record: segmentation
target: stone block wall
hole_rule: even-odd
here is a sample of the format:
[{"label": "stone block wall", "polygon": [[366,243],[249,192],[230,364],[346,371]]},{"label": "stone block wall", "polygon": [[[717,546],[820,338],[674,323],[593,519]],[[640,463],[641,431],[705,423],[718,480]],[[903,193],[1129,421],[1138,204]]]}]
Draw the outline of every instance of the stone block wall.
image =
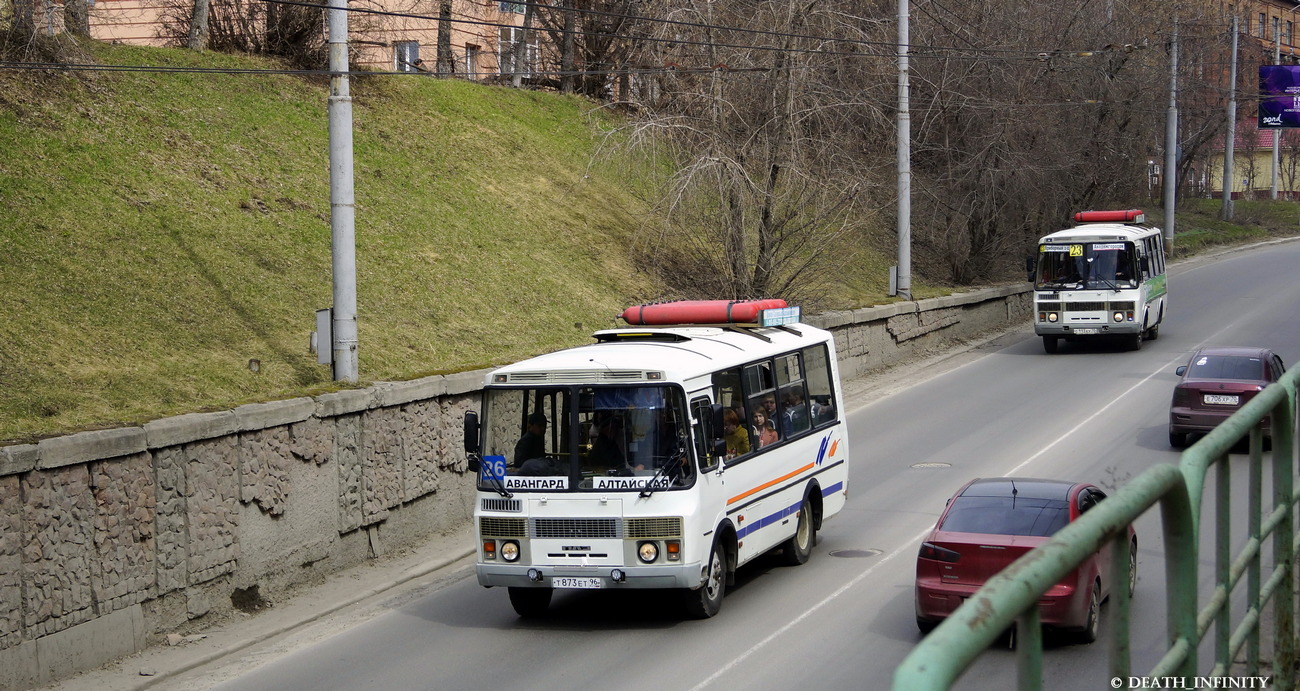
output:
[{"label": "stone block wall", "polygon": [[[264,598],[383,553],[382,544],[395,549],[461,527],[473,517],[474,492],[462,449],[462,416],[477,406],[485,370],[406,382],[378,383],[368,388],[151,421],[140,427],[85,432],[0,449],[0,688],[30,688],[132,652],[214,611],[233,608],[236,596],[253,588]],[[1033,301],[1028,286],[1017,286],[806,318],[807,322],[834,332],[842,377],[848,378],[1029,317]]]}]

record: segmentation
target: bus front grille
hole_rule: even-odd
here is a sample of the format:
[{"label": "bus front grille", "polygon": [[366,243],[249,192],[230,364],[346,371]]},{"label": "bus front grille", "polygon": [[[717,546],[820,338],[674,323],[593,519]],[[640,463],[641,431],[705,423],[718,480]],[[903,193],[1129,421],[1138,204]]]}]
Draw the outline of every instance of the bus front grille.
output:
[{"label": "bus front grille", "polygon": [[480,517],[480,533],[483,538],[522,538],[526,536],[526,520],[522,518],[508,518]]},{"label": "bus front grille", "polygon": [[620,521],[614,518],[570,519],[542,518],[535,518],[530,520],[530,537],[538,538],[621,538]]},{"label": "bus front grille", "polygon": [[509,498],[482,498],[481,503],[482,511],[505,512],[522,512],[522,504],[519,499]]},{"label": "bus front grille", "polygon": [[656,518],[635,518],[627,519],[625,525],[625,534],[628,539],[677,539],[682,537],[682,517],[658,517]]},{"label": "bus front grille", "polygon": [[1106,303],[1102,302],[1071,302],[1066,304],[1066,311],[1106,311]]}]

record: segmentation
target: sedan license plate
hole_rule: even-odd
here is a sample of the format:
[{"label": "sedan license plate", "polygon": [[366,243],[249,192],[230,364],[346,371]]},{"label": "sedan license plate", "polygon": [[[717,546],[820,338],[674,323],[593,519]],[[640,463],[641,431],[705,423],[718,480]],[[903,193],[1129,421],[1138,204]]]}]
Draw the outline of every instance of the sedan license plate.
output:
[{"label": "sedan license plate", "polygon": [[1098,329],[1092,328],[1078,328],[1073,330],[1073,333],[1079,335],[1094,335],[1098,334]]},{"label": "sedan license plate", "polygon": [[552,580],[552,587],[559,589],[599,589],[603,587],[603,581],[599,578],[554,577]]},{"label": "sedan license plate", "polygon": [[1208,405],[1237,405],[1239,402],[1239,397],[1236,395],[1225,395],[1205,394],[1203,398],[1204,403]]}]

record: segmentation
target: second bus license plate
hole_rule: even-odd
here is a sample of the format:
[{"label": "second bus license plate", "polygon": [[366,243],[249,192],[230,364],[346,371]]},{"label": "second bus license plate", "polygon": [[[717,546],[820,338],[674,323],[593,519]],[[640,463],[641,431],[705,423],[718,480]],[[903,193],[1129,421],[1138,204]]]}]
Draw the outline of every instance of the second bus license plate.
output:
[{"label": "second bus license plate", "polygon": [[552,580],[552,587],[559,589],[599,589],[603,587],[603,581],[599,578],[554,577]]},{"label": "second bus license plate", "polygon": [[1098,330],[1094,328],[1081,328],[1075,329],[1072,332],[1078,335],[1096,335],[1098,332]]}]

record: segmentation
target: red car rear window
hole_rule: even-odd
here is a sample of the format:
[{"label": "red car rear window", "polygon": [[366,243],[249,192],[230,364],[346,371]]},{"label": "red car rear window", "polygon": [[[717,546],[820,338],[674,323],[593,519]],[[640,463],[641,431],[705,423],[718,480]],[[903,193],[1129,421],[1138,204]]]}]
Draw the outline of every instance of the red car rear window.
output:
[{"label": "red car rear window", "polygon": [[951,508],[939,529],[943,531],[1042,537],[1051,536],[1069,522],[1069,507],[1066,501],[1034,498],[989,497],[971,497],[963,496],[955,499]]},{"label": "red car rear window", "polygon": [[1209,355],[1203,355],[1193,359],[1187,374],[1187,378],[1208,379],[1226,379],[1259,380],[1265,379],[1263,361],[1259,358],[1235,356]]}]

